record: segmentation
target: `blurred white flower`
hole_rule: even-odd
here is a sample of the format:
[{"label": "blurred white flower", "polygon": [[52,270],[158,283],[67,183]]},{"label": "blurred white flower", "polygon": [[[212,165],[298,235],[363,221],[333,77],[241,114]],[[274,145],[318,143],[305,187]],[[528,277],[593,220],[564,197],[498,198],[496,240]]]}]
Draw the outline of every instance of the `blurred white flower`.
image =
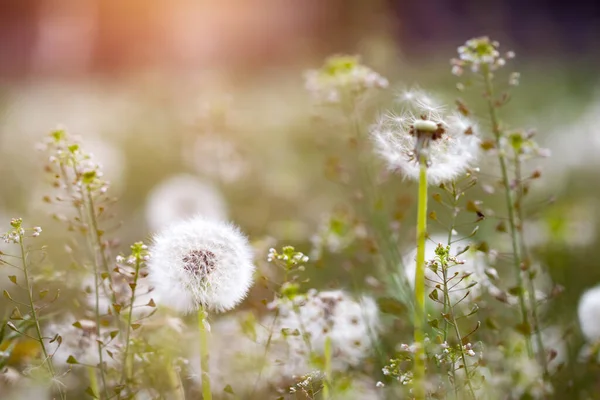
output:
[{"label": "blurred white flower", "polygon": [[[542,341],[548,362],[547,366],[550,373],[552,374],[556,372],[568,362],[568,350],[564,331],[561,327],[554,325],[551,326],[548,326],[542,329]],[[536,337],[532,335],[532,343],[534,351],[538,351],[538,345]]]},{"label": "blurred white flower", "polygon": [[578,315],[580,327],[583,334],[589,342],[595,342],[600,341],[600,286],[596,286],[596,287],[586,290],[580,298],[578,308]]},{"label": "blurred white flower", "polygon": [[278,358],[282,363],[281,367],[284,374],[290,376],[304,374],[310,370],[310,357],[312,352],[316,355],[324,355],[326,337],[330,338],[332,350],[332,368],[336,370],[344,370],[352,366],[358,366],[371,352],[379,326],[378,308],[373,299],[365,296],[356,301],[343,291],[331,291],[319,292],[312,290],[305,295],[298,295],[292,300],[279,300],[270,306],[279,308],[279,318],[275,321],[276,325],[273,331],[277,340],[284,344],[280,349],[281,353]]},{"label": "blurred white flower", "polygon": [[190,149],[184,149],[183,155],[188,164],[200,175],[218,182],[231,183],[238,181],[248,174],[249,168],[248,162],[244,158],[237,145],[232,141],[218,134],[205,134],[198,137]]},{"label": "blurred white flower", "polygon": [[[54,353],[53,358],[53,362],[58,365],[65,367],[69,366],[69,357],[73,357],[76,361],[70,363],[78,363],[93,366],[98,365],[100,361],[99,357],[97,339],[104,342],[102,359],[109,365],[114,365],[117,361],[110,356],[109,352],[114,353],[116,359],[117,347],[116,339],[111,341],[110,337],[105,337],[105,329],[101,329],[101,337],[97,337],[96,322],[91,320],[83,319],[77,319],[71,316],[63,318],[61,321],[48,324],[43,330],[44,336],[48,341],[46,345],[50,352]],[[57,334],[61,336],[61,341],[55,340]],[[54,343],[48,343],[51,339]]]},{"label": "blurred white flower", "polygon": [[400,99],[405,106],[400,115],[389,113],[381,117],[370,129],[377,153],[383,158],[390,170],[399,170],[407,177],[418,180],[420,156],[427,159],[427,174],[429,183],[435,185],[455,179],[471,168],[479,155],[480,140],[476,134],[476,127],[472,122],[456,112],[444,113],[444,107],[426,93],[419,90],[412,90],[402,93]]},{"label": "blurred white flower", "polygon": [[[256,389],[259,390],[269,383],[277,381],[278,371],[273,359],[269,355],[265,356],[265,349],[267,333],[263,327],[256,323],[245,313],[235,313],[237,314],[222,317],[211,323],[211,330],[213,334],[209,336],[209,345],[211,349],[209,364],[212,386],[218,389],[222,389],[229,384],[238,396],[248,395],[254,388],[255,383],[257,383]],[[199,382],[201,381],[200,357],[197,349],[190,363],[192,378]]]},{"label": "blurred white flower", "polygon": [[588,246],[594,243],[597,237],[597,233],[596,222],[598,213],[596,201],[584,200],[562,207],[551,210],[543,217],[537,220],[525,223],[523,236],[528,246],[561,245],[565,245],[569,247],[583,247]]},{"label": "blurred white flower", "polygon": [[161,231],[154,238],[154,243],[150,249],[151,257],[147,264],[150,282],[155,289],[154,294],[156,302],[184,313],[195,311],[202,307],[218,312],[231,309],[244,299],[252,283],[255,268],[253,264],[253,251],[246,238],[234,224],[206,219],[200,215],[191,219],[176,223]]},{"label": "blurred white flower", "polygon": [[352,56],[338,55],[327,58],[323,67],[317,70],[307,70],[304,75],[306,89],[317,101],[325,103],[340,103],[350,96],[359,96],[372,89],[379,89],[388,87],[388,80],[368,67],[361,64],[359,56]]},{"label": "blurred white flower", "polygon": [[151,231],[156,231],[174,223],[197,215],[201,215],[209,219],[223,220],[227,219],[227,211],[225,201],[217,188],[196,178],[191,175],[181,174],[170,177],[152,189],[148,196],[145,210],[147,223]]}]

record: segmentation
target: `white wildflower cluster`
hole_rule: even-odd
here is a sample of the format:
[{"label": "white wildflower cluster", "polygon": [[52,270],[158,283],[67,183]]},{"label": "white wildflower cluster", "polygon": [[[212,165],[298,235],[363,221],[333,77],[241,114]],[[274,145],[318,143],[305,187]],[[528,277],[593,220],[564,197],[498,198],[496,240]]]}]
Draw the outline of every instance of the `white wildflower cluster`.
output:
[{"label": "white wildflower cluster", "polygon": [[270,248],[267,255],[267,261],[272,262],[275,260],[279,260],[287,262],[291,260],[295,264],[305,263],[309,261],[309,257],[300,252],[294,252],[291,256],[285,251],[279,254],[275,248]]},{"label": "white wildflower cluster", "polygon": [[328,58],[322,68],[315,70],[309,70],[304,74],[305,82],[305,87],[315,100],[323,103],[338,104],[349,98],[355,98],[371,90],[386,88],[388,85],[388,80],[368,67],[362,65],[358,56],[339,55]]},{"label": "white wildflower cluster", "polygon": [[324,217],[321,222],[316,233],[310,239],[312,244],[311,257],[316,260],[320,259],[324,251],[334,254],[338,253],[348,248],[355,240],[367,237],[367,231],[364,225],[350,219],[349,215],[339,212]]},{"label": "white wildflower cluster", "polygon": [[149,277],[157,303],[184,313],[195,311],[201,307],[218,312],[231,309],[244,299],[252,283],[255,268],[253,264],[253,251],[246,238],[236,226],[225,222],[212,220],[200,216],[176,223],[161,231],[154,238],[154,243],[151,248],[151,258],[148,264]]},{"label": "white wildflower cluster", "polygon": [[473,122],[457,112],[446,112],[443,105],[421,90],[411,90],[403,93],[400,97],[404,107],[400,114],[389,113],[383,116],[372,126],[370,131],[377,152],[387,164],[390,170],[399,170],[407,177],[415,180],[419,177],[420,161],[423,157],[426,161],[428,182],[435,185],[455,179],[466,172],[476,162],[480,148],[480,140],[476,133],[477,129]]},{"label": "white wildflower cluster", "polygon": [[250,166],[240,150],[237,144],[222,134],[214,133],[200,135],[190,147],[183,150],[183,155],[188,164],[195,170],[197,174],[210,180],[216,182],[221,182],[227,184],[232,184],[244,178],[250,172]]},{"label": "white wildflower cluster", "polygon": [[314,289],[303,295],[297,295],[291,300],[283,299],[271,304],[271,308],[278,308],[279,316],[275,321],[275,326],[274,330],[277,334],[277,338],[286,344],[284,352],[288,354],[280,357],[284,361],[283,370],[285,375],[297,375],[303,373],[309,367],[311,355],[323,355],[327,338],[331,341],[332,363],[333,370],[344,370],[352,366],[358,366],[370,353],[377,333],[379,329],[379,320],[378,309],[373,299],[363,296],[358,302],[342,291],[332,291],[318,292]]},{"label": "white wildflower cluster", "polygon": [[300,380],[293,386],[289,388],[289,392],[293,394],[299,391],[311,397],[313,397],[315,393],[319,391],[323,384],[322,382],[325,378],[324,374],[318,370],[314,370],[300,377]]},{"label": "white wildflower cluster", "polygon": [[153,188],[148,196],[145,213],[148,226],[152,231],[156,231],[171,224],[194,216],[201,215],[209,219],[227,220],[227,208],[223,197],[216,187],[191,175],[185,174],[178,174],[170,177]]},{"label": "white wildflower cluster", "polygon": [[17,244],[21,242],[22,238],[29,237],[38,237],[42,231],[42,227],[23,228],[22,223],[23,223],[22,218],[13,218],[10,222],[12,229],[5,233],[0,235],[0,238],[4,243]]},{"label": "white wildflower cluster", "polygon": [[498,41],[492,41],[487,37],[479,37],[468,40],[464,45],[458,47],[459,59],[451,59],[452,67],[452,73],[457,76],[462,75],[465,68],[469,68],[473,72],[479,72],[482,65],[486,65],[491,70],[495,70],[506,65],[506,59],[511,59],[515,57],[514,52],[510,51],[503,55],[501,55],[498,49],[499,45]]}]

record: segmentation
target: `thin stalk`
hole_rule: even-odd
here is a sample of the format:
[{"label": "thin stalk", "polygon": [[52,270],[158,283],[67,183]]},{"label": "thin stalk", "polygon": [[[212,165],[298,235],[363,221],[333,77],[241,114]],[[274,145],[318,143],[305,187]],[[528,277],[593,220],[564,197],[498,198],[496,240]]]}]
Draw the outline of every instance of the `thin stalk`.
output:
[{"label": "thin stalk", "polygon": [[[472,385],[469,373],[469,369],[467,364],[466,357],[462,342],[462,337],[456,320],[454,314],[453,310],[451,305],[450,310],[450,314],[451,320],[455,330],[455,333],[459,342],[460,354],[465,374],[468,390],[469,388],[469,393],[473,399],[476,399],[475,393]],[[456,387],[456,380],[455,385]]]},{"label": "thin stalk", "polygon": [[[514,257],[514,268],[517,281],[518,291],[518,299],[523,326],[528,328],[529,324],[527,308],[525,303],[524,292],[524,287],[521,269],[521,258],[520,249],[518,243],[513,198],[509,180],[505,156],[501,147],[502,132],[500,128],[499,121],[494,103],[494,94],[491,73],[487,65],[483,65],[483,74],[487,96],[488,109],[492,125],[492,131],[495,138],[502,177],[503,184],[505,188],[505,199],[508,211],[508,217],[512,247]],[[529,358],[533,357],[533,353],[530,336],[526,333],[525,337]]]},{"label": "thin stalk", "polygon": [[95,368],[91,366],[89,366],[85,368],[87,368],[90,386],[91,389],[93,393],[97,396],[98,396],[100,392],[99,391],[97,378]]},{"label": "thin stalk", "polygon": [[[452,218],[450,226],[448,231],[447,246],[451,246],[452,242],[453,234],[457,216],[456,205],[456,186],[454,180],[452,183],[452,198],[454,203],[452,205]],[[444,315],[448,314],[448,309],[451,307],[450,302],[448,285],[448,281],[447,270],[444,268],[442,268],[443,282],[444,302],[443,309]],[[444,318],[444,322],[443,339],[446,343],[448,332],[448,326],[449,324],[446,318]]]},{"label": "thin stalk", "polygon": [[203,400],[212,400],[211,385],[209,371],[209,353],[208,334],[206,318],[207,314],[202,306],[201,306],[198,312],[198,319],[200,338],[201,375],[201,382],[202,386]]},{"label": "thin stalk", "polygon": [[185,394],[183,388],[183,384],[181,380],[179,375],[173,366],[171,361],[167,369],[167,373],[172,390],[174,393],[174,398],[178,400],[185,400]]},{"label": "thin stalk", "polygon": [[328,335],[325,340],[324,351],[325,362],[324,365],[325,379],[325,383],[323,387],[323,400],[329,400],[330,396],[330,388],[332,385],[332,371],[331,358],[332,354],[331,349],[331,339]]},{"label": "thin stalk", "polygon": [[418,197],[417,228],[417,249],[415,277],[414,339],[416,347],[413,376],[414,380],[413,388],[415,397],[418,400],[425,399],[424,381],[425,379],[425,360],[424,337],[425,303],[425,255],[427,219],[427,167],[424,157],[420,162],[420,167]]},{"label": "thin stalk", "polygon": [[[55,372],[53,364],[45,345],[36,310],[35,303],[33,297],[33,288],[28,273],[26,257],[26,253],[23,244],[23,235],[19,234],[19,243],[23,268],[24,276],[26,281],[29,303],[34,324],[36,330],[37,338],[40,344],[44,358],[44,362],[51,376],[53,383],[55,379]],[[57,386],[61,399],[66,399],[66,395],[61,388],[59,384]]]},{"label": "thin stalk", "polygon": [[[546,354],[542,336],[541,328],[537,307],[537,301],[535,295],[535,286],[534,281],[530,273],[527,274],[528,290],[528,298],[533,322],[537,348],[539,355],[539,359],[546,377],[548,374],[548,366]],[[521,230],[521,234],[519,236],[522,255],[528,268],[530,267],[528,250],[522,232],[524,221],[524,214],[522,204],[524,193],[522,182],[522,175],[521,162],[518,154],[515,153],[515,176],[518,186],[518,207],[516,207]]]},{"label": "thin stalk", "polygon": [[132,293],[131,297],[128,317],[127,321],[126,330],[126,335],[125,348],[123,358],[122,383],[131,378],[132,372],[132,364],[129,358],[130,339],[133,310],[136,297],[136,293],[137,283],[139,276],[139,272],[141,265],[141,261],[139,257],[136,257],[135,270],[132,289]]}]

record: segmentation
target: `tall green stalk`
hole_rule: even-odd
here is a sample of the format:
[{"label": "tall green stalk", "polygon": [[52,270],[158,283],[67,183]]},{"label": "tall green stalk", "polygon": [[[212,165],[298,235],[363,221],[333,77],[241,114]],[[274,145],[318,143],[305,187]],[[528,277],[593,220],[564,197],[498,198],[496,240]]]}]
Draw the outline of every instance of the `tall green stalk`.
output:
[{"label": "tall green stalk", "polygon": [[[521,253],[518,241],[518,236],[514,207],[514,203],[508,173],[505,154],[502,149],[502,140],[503,134],[499,122],[494,101],[494,93],[492,81],[492,74],[488,65],[482,64],[482,70],[487,97],[488,109],[492,126],[492,130],[495,140],[505,193],[505,199],[508,212],[508,217],[514,263],[514,270],[518,288],[517,292],[519,305],[521,314],[521,320],[524,330],[528,332],[529,322],[528,313],[525,301],[524,292],[525,292],[521,268]],[[526,333],[525,338],[529,357],[533,357],[533,353],[530,335]]]},{"label": "tall green stalk", "polygon": [[[535,295],[535,286],[533,278],[528,271],[527,277],[528,289],[528,298],[536,341],[538,357],[543,369],[545,375],[548,376],[548,364],[542,335],[541,328],[537,307],[537,301]],[[521,235],[519,235],[521,251],[525,264],[529,269],[530,265],[528,252],[522,231],[524,223],[524,216],[522,204],[524,193],[522,182],[521,162],[517,153],[515,151],[515,176],[518,187],[518,206],[516,207],[520,226],[521,228]]]},{"label": "tall green stalk", "polygon": [[198,312],[198,319],[200,338],[200,347],[201,369],[201,379],[203,400],[212,400],[211,385],[209,371],[209,356],[208,333],[206,320],[207,316],[205,309],[201,306]]},{"label": "tall green stalk", "polygon": [[427,166],[424,158],[420,160],[420,167],[418,197],[417,228],[417,250],[415,276],[414,325],[414,339],[416,347],[413,376],[413,389],[416,400],[425,399],[425,359],[424,336],[425,308],[425,255],[427,219]]},{"label": "tall green stalk", "polygon": [[[32,318],[36,330],[37,340],[39,341],[43,356],[44,356],[44,363],[46,366],[54,383],[56,376],[51,357],[49,355],[44,342],[44,338],[40,327],[39,318],[37,314],[35,303],[33,296],[33,287],[28,272],[25,249],[23,243],[23,235],[19,233],[19,243],[24,276],[25,278],[27,289],[29,304],[31,311]],[[57,386],[61,399],[66,399],[66,396],[59,384]]]},{"label": "tall green stalk", "polygon": [[126,327],[125,326],[126,331],[125,338],[126,336],[125,347],[123,358],[122,375],[121,382],[123,383],[131,378],[132,374],[132,362],[129,356],[130,340],[133,311],[136,295],[137,284],[139,276],[140,267],[142,262],[139,256],[136,256],[135,270],[132,289],[132,293],[130,303],[129,310]]}]

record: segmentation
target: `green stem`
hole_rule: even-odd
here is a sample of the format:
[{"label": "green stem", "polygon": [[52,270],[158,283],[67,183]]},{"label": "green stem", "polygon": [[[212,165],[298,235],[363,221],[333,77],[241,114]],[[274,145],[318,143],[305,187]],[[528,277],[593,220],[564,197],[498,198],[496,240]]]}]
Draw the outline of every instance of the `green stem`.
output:
[{"label": "green stem", "polygon": [[[538,353],[538,357],[543,369],[545,376],[548,376],[548,364],[542,335],[541,328],[537,307],[537,301],[535,295],[535,286],[533,278],[529,270],[527,274],[528,290],[528,297],[534,329]],[[515,176],[518,187],[518,206],[516,207],[521,231],[519,237],[522,257],[528,270],[531,266],[530,264],[528,250],[522,232],[524,221],[524,216],[522,204],[524,193],[522,182],[522,171],[519,156],[515,151]]]},{"label": "green stem", "polygon": [[[37,338],[40,344],[44,358],[44,362],[49,372],[54,384],[55,374],[54,366],[45,345],[33,297],[33,288],[28,273],[25,249],[23,243],[23,235],[19,234],[19,243],[23,268],[24,276],[26,282],[29,302],[33,321],[36,330]],[[66,396],[59,384],[57,386],[61,399],[66,399]]]},{"label": "green stem", "polygon": [[416,400],[420,400],[425,398],[425,360],[424,337],[425,303],[425,255],[427,219],[427,169],[426,162],[423,158],[420,163],[418,198],[417,229],[417,250],[415,276],[414,338],[416,349],[414,364],[413,381],[413,389]]},{"label": "green stem", "polygon": [[328,335],[325,340],[324,351],[325,365],[324,363],[325,381],[323,388],[323,400],[328,400],[330,397],[330,389],[332,386],[332,377],[331,358],[332,354],[331,349],[331,339]]},{"label": "green stem", "polygon": [[201,382],[202,386],[203,400],[212,400],[211,385],[209,371],[209,354],[208,335],[206,318],[207,314],[202,306],[201,306],[198,312],[198,318],[200,338],[200,347],[201,369]]},{"label": "green stem", "polygon": [[90,386],[90,387],[93,393],[97,396],[99,395],[98,383],[95,368],[91,366],[87,367]]},{"label": "green stem", "polygon": [[[522,320],[522,324],[525,329],[529,328],[528,315],[524,295],[524,287],[521,268],[521,258],[520,249],[517,240],[517,229],[515,219],[514,204],[508,174],[505,156],[502,147],[502,132],[500,128],[499,121],[494,103],[494,96],[491,73],[487,65],[483,65],[483,75],[487,94],[488,110],[491,118],[492,128],[496,143],[496,147],[502,175],[502,179],[505,190],[505,199],[508,211],[508,216],[511,240],[514,259],[514,270],[517,282],[518,290],[518,299]],[[534,357],[529,334],[525,334],[525,338],[529,357]]]},{"label": "green stem", "polygon": [[175,369],[172,362],[169,362],[169,366],[167,368],[167,373],[172,390],[174,393],[174,397],[178,400],[185,400],[185,394],[183,388],[183,383],[182,383],[179,375]]},{"label": "green stem", "polygon": [[141,259],[136,256],[135,272],[134,276],[128,316],[126,328],[126,337],[125,348],[123,358],[122,383],[131,378],[132,374],[132,363],[129,357],[130,340],[132,319],[136,293],[137,283],[139,276],[139,272],[141,265]]}]

